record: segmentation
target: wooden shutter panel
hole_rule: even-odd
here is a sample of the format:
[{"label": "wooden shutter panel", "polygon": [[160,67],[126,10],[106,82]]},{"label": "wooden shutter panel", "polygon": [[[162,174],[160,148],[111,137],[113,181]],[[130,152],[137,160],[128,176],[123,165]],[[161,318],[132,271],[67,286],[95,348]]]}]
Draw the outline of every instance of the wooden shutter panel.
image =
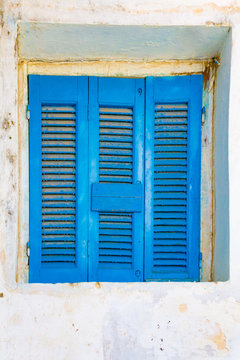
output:
[{"label": "wooden shutter panel", "polygon": [[199,280],[200,223],[200,183],[201,127],[202,75],[194,75],[190,76],[153,78],[147,78],[146,89],[146,150],[145,167],[146,180],[145,229],[145,280],[186,280],[195,281]]},{"label": "wooden shutter panel", "polygon": [[30,122],[30,264],[30,282],[72,282],[83,281],[87,279],[87,263],[86,258],[87,252],[88,178],[87,150],[88,144],[86,135],[87,126],[88,81],[86,77],[67,77],[30,75],[29,80]]},{"label": "wooden shutter panel", "polygon": [[90,184],[91,198],[89,252],[89,281],[143,281],[143,192],[144,188],[143,169],[144,123],[144,80],[114,78],[97,78],[91,77],[89,83],[90,101],[89,105],[90,147]]}]

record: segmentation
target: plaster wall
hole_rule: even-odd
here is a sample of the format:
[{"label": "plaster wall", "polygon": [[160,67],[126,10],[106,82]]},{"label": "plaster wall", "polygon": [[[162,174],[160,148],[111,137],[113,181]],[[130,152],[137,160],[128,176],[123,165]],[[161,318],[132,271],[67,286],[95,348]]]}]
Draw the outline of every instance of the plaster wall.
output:
[{"label": "plaster wall", "polygon": [[[240,169],[240,130],[239,119],[240,85],[239,60],[240,56],[240,1],[174,0],[170,3],[165,1],[121,1],[116,0],[78,1],[49,1],[6,0],[1,4],[0,21],[0,165],[0,317],[0,358],[4,360],[63,359],[119,360],[146,359],[238,359],[240,352],[240,293],[239,278],[240,270],[239,253],[240,249],[239,240],[240,226],[238,210],[240,199],[239,185]],[[152,283],[128,284],[92,283],[55,285],[23,284],[16,283],[18,244],[18,208],[21,188],[19,186],[19,137],[24,130],[18,123],[18,98],[27,94],[18,94],[17,24],[19,20],[26,21],[91,24],[132,25],[208,25],[219,24],[232,26],[232,61],[230,77],[229,120],[229,145],[230,271],[230,280],[225,282],[197,283]],[[227,179],[220,185],[226,188]],[[219,119],[223,123],[227,113]],[[216,113],[216,124],[219,117]],[[228,146],[225,138],[224,146]]]}]

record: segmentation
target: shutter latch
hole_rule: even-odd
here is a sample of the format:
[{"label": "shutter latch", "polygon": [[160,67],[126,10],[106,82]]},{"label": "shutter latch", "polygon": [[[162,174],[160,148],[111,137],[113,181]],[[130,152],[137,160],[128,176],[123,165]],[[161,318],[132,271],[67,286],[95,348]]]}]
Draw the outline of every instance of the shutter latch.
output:
[{"label": "shutter latch", "polygon": [[28,262],[29,262],[30,252],[30,244],[31,243],[27,242],[26,247],[26,254],[28,258]]},{"label": "shutter latch", "polygon": [[206,108],[205,107],[206,106],[202,107],[201,116],[202,116],[201,120],[202,126],[205,122],[205,118]]},{"label": "shutter latch", "polygon": [[30,118],[30,107],[28,103],[26,110],[26,116],[29,121]]},{"label": "shutter latch", "polygon": [[200,252],[199,255],[199,267],[201,270],[202,264],[202,252]]}]

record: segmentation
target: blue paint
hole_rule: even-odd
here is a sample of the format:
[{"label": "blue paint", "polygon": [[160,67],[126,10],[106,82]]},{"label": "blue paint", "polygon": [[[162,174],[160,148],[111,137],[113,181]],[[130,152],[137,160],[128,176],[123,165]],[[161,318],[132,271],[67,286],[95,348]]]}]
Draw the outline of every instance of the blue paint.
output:
[{"label": "blue paint", "polygon": [[198,75],[191,76],[154,78],[150,77],[146,79],[146,138],[145,149],[146,153],[145,162],[146,185],[145,190],[145,279],[161,281],[174,280],[199,281],[200,224],[200,188],[201,148],[201,116],[202,94],[202,76]]},{"label": "blue paint", "polygon": [[92,211],[121,212],[139,212],[143,211],[143,201],[142,197],[143,193],[143,188],[142,184],[124,184],[118,183],[106,184],[92,184]]},{"label": "blue paint", "polygon": [[92,210],[90,214],[90,230],[91,236],[89,244],[89,281],[142,281],[143,277],[143,199],[142,195],[143,183],[144,113],[144,80],[113,78],[100,78],[90,77],[90,105],[89,109],[90,139],[90,184],[92,184]]},{"label": "blue paint", "polygon": [[29,98],[31,111],[30,128],[30,269],[30,282],[126,281],[199,281],[200,225],[201,108],[202,75],[137,79],[84,77],[44,76],[30,75],[29,80]]},{"label": "blue paint", "polygon": [[[87,127],[88,79],[84,77],[45,76],[31,75],[29,79],[29,97],[31,116],[29,125],[30,139],[29,143],[30,163],[30,261],[29,282],[79,282],[87,279],[87,247],[85,243],[85,236],[87,236],[87,207],[88,195],[87,191],[88,177],[87,171],[88,161],[84,156],[87,148],[87,143],[85,134]],[[85,169],[84,176],[81,171]]]}]

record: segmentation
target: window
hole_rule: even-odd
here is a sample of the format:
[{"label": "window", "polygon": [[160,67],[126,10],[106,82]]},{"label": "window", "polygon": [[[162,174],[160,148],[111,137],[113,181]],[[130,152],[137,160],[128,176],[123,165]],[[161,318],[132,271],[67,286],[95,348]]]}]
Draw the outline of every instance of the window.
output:
[{"label": "window", "polygon": [[202,76],[196,75],[135,79],[74,76],[49,76],[29,75],[30,131],[30,282],[131,281],[195,281],[199,280],[200,236],[200,195]]}]

